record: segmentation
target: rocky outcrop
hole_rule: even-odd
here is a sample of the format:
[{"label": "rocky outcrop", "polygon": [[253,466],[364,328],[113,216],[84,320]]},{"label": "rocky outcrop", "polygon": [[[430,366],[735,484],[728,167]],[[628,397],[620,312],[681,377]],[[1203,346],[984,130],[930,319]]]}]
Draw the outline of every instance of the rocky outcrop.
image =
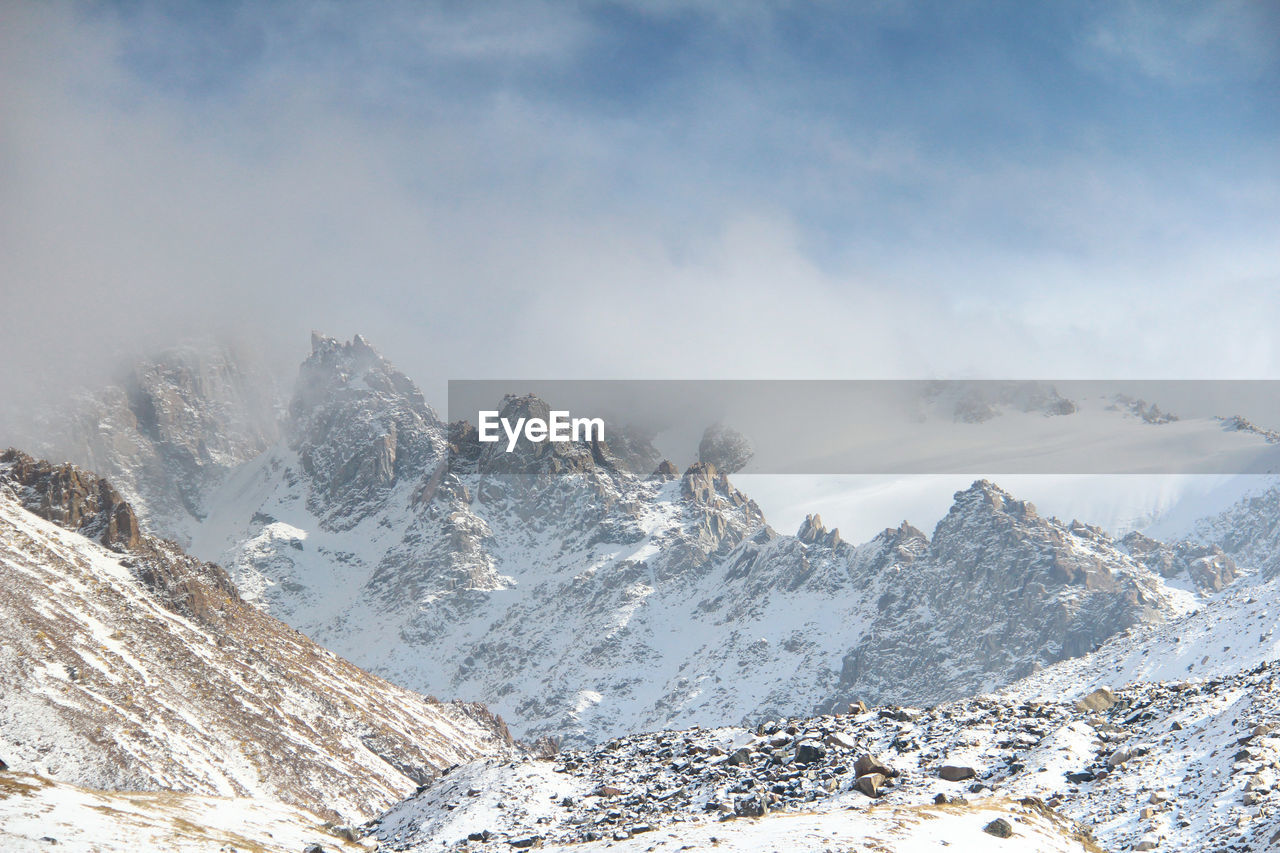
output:
[{"label": "rocky outcrop", "polygon": [[70,464],[55,465],[43,460],[36,460],[14,448],[0,453],[0,482],[12,488],[24,507],[34,513],[67,529],[79,532],[105,545],[123,549],[136,548],[140,542],[138,520],[132,508],[106,480],[81,470]]},{"label": "rocky outcrop", "polygon": [[909,526],[886,532],[850,556],[850,569],[860,588],[879,591],[875,600],[876,616],[859,643],[850,644],[829,708],[864,698],[886,701],[930,702],[984,690],[1016,679],[1054,661],[1087,653],[1100,643],[1134,625],[1166,619],[1178,612],[1176,599],[1162,587],[1160,576],[1097,528],[1040,517],[1032,504],[1015,498],[985,479],[956,494],[954,504],[928,540]]},{"label": "rocky outcrop", "polygon": [[1217,545],[1205,545],[1188,542],[1164,543],[1141,534],[1135,531],[1128,534],[1119,542],[1126,551],[1162,577],[1172,579],[1180,576],[1188,578],[1200,589],[1213,592],[1220,591],[1239,575],[1239,570],[1234,560]]},{"label": "rocky outcrop", "polygon": [[665,482],[676,479],[681,475],[673,463],[664,459],[653,471],[650,475],[650,479],[656,480],[660,482]]},{"label": "rocky outcrop", "polygon": [[835,548],[842,543],[838,529],[828,530],[822,522],[821,516],[816,514],[807,515],[795,537],[804,544],[819,545],[830,548]]},{"label": "rocky outcrop", "polygon": [[1188,538],[1220,547],[1238,566],[1257,572],[1266,577],[1280,576],[1280,482],[1274,477],[1254,477],[1256,484],[1251,490],[1231,506],[1214,516],[1200,520],[1188,534]]}]

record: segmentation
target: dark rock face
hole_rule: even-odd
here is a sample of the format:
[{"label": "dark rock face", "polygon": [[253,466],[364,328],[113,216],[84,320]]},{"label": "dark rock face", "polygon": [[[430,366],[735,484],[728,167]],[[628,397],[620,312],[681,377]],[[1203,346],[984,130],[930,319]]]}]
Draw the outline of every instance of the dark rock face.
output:
[{"label": "dark rock face", "polygon": [[699,444],[698,457],[700,462],[709,463],[725,474],[733,474],[745,467],[754,456],[754,448],[749,440],[740,432],[722,424],[715,424],[705,430]]},{"label": "dark rock face", "polygon": [[168,544],[144,538],[141,554],[133,563],[134,574],[166,607],[199,623],[207,625],[217,625],[227,618],[230,609],[243,605],[239,593],[227,573],[218,565],[204,562],[185,554]]},{"label": "dark rock face", "polygon": [[106,480],[67,464],[55,466],[46,461],[37,460],[17,450],[9,449],[0,454],[0,482],[7,482],[14,488],[22,504],[30,511],[65,528],[79,532],[106,545],[127,549],[136,548],[141,540],[137,518],[130,506]]}]

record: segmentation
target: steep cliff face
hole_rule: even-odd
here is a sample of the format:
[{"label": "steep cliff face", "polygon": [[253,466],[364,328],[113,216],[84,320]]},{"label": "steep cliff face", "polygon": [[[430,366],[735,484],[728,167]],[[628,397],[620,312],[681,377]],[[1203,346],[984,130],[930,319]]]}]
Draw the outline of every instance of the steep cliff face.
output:
[{"label": "steep cliff face", "polygon": [[481,706],[441,703],[392,685],[361,670],[243,601],[221,568],[185,555],[175,544],[107,523],[133,514],[104,480],[69,466],[52,466],[13,451],[0,455],[0,582],[6,590],[0,609],[0,754],[11,769],[104,789],[161,790],[267,798],[350,822],[368,818],[447,766],[480,755],[509,755],[512,749],[504,726]]}]

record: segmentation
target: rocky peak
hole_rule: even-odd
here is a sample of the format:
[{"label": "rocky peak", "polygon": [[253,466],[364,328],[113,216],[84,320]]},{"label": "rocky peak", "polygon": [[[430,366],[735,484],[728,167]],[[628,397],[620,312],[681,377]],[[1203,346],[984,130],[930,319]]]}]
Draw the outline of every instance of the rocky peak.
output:
[{"label": "rocky peak", "polygon": [[683,475],[681,483],[681,494],[684,499],[692,503],[707,506],[727,505],[734,507],[749,507],[754,515],[761,515],[754,502],[730,483],[726,474],[718,471],[715,465],[707,462],[699,462],[690,466]]},{"label": "rocky peak", "polygon": [[302,363],[290,408],[289,441],[310,481],[309,506],[334,529],[349,527],[380,507],[389,490],[398,483],[429,477],[443,460],[448,441],[446,430],[415,384],[358,335],[347,344],[313,332],[311,355]]},{"label": "rocky peak", "polygon": [[290,408],[292,415],[305,417],[308,411],[323,404],[335,394],[344,393],[358,395],[377,394],[390,399],[403,398],[404,404],[417,409],[428,409],[421,391],[406,375],[399,371],[361,336],[357,334],[348,343],[312,331],[312,353],[301,365]]},{"label": "rocky peak", "polygon": [[890,565],[908,565],[929,553],[930,543],[927,535],[904,520],[897,528],[886,528],[871,541],[876,556],[871,560],[871,568],[877,570]]},{"label": "rocky peak", "polygon": [[795,537],[806,544],[814,544],[834,548],[842,542],[838,528],[828,531],[818,514],[807,515]]},{"label": "rocky peak", "polygon": [[0,454],[0,482],[11,486],[24,507],[31,512],[64,528],[75,531],[111,547],[128,550],[139,545],[140,533],[136,515],[130,506],[106,480],[81,470],[70,464],[55,465],[43,460],[37,460],[15,449],[9,449]]},{"label": "rocky peak", "polygon": [[987,549],[1000,547],[1002,542],[1014,547],[1026,543],[1028,535],[1034,531],[1039,534],[1036,539],[1052,538],[1051,526],[1038,516],[1032,503],[1015,498],[997,485],[987,480],[978,480],[965,490],[955,493],[954,502],[948,513],[935,527],[932,543],[934,554],[941,559],[953,559],[957,552],[969,552],[978,542]]},{"label": "rocky peak", "polygon": [[990,514],[1006,514],[1022,519],[1031,520],[1037,518],[1036,509],[1032,503],[1015,498],[997,484],[985,479],[976,481],[966,490],[955,493],[953,506],[949,513],[955,515]]},{"label": "rocky peak", "polygon": [[164,350],[121,371],[115,383],[33,415],[36,423],[16,426],[16,440],[42,457],[66,460],[107,477],[149,527],[175,539],[185,539],[193,524],[205,517],[204,498],[232,468],[261,454],[276,439],[278,414],[274,382],[242,351],[216,342],[198,341]]}]

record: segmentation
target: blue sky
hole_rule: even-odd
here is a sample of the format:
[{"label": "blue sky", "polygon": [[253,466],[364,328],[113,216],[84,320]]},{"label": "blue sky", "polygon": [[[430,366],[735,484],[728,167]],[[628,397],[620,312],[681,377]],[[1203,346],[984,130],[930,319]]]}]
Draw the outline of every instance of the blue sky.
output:
[{"label": "blue sky", "polygon": [[[1272,3],[726,3],[662,0],[652,3],[179,3],[7,4],[1,58],[4,156],[1,246],[14,261],[2,285],[32,317],[64,312],[135,342],[211,328],[240,330],[295,360],[312,325],[343,336],[361,330],[428,385],[461,375],[732,376],[1278,376],[1276,288],[1280,281],[1280,7]],[[17,347],[39,334],[27,324],[4,330]]]}]

